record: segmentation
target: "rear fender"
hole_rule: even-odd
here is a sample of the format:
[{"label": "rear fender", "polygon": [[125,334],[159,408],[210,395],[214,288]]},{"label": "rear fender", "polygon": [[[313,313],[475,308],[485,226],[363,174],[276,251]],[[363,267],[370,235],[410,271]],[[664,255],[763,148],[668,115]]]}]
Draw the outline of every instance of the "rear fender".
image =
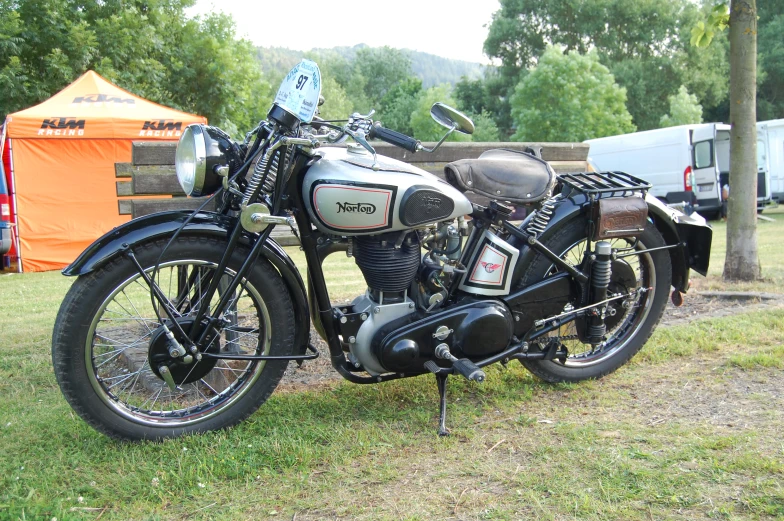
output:
[{"label": "rear fender", "polygon": [[[71,264],[61,272],[67,276],[79,276],[87,274],[101,267],[121,255],[128,249],[144,243],[172,236],[193,213],[189,211],[171,211],[152,214],[132,220],[112,230],[95,241]],[[310,316],[307,302],[305,286],[297,267],[282,247],[273,240],[268,238],[259,256],[274,266],[281,276],[289,292],[294,308],[296,324],[306,326],[297,328],[295,342],[298,349],[303,355],[309,341],[309,330]],[[198,212],[182,231],[181,236],[211,236],[226,240],[234,228],[238,223],[237,219],[210,212]],[[239,241],[249,247],[253,239],[248,235],[244,235]]]},{"label": "rear fender", "polygon": [[[687,292],[689,285],[689,267],[703,275],[707,274],[712,236],[712,230],[701,216],[690,217],[665,205],[653,196],[647,195],[646,200],[649,210],[649,219],[662,235],[667,245],[678,245],[670,251],[673,275],[672,285],[681,292]],[[578,193],[562,199],[556,206],[552,217],[548,225],[538,238],[544,244],[573,219],[587,219],[590,203],[585,195]],[[520,239],[512,237],[507,241],[521,251],[514,274],[513,287],[518,283],[523,274],[523,269],[531,263],[537,253]],[[519,227],[524,230],[533,217],[531,214]]]}]

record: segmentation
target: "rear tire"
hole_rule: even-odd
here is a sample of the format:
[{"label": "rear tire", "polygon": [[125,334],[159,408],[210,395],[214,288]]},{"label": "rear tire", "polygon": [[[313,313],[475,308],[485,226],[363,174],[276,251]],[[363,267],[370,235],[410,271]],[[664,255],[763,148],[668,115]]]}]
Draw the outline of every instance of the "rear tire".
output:
[{"label": "rear tire", "polygon": [[[635,256],[623,258],[639,277],[637,286],[653,287],[652,291],[642,294],[626,312],[611,331],[608,327],[606,347],[589,352],[590,345],[584,344],[577,340],[564,342],[571,353],[565,362],[556,361],[524,360],[520,361],[528,370],[541,379],[548,382],[573,382],[599,378],[614,371],[623,365],[637,353],[647,341],[661,317],[665,309],[671,283],[671,262],[667,249]],[[574,264],[580,264],[586,241],[585,223],[581,220],[573,220],[546,242],[547,247]],[[555,273],[555,268],[551,261],[539,253],[526,270],[521,280],[520,287],[531,285]],[[652,223],[648,222],[644,231],[639,237],[638,250],[665,246],[665,241]],[[572,321],[551,336],[573,335],[576,331]],[[616,239],[611,241],[614,248],[629,247],[635,239]],[[612,274],[611,285],[616,284],[616,273]],[[570,304],[575,307],[579,306],[577,302]],[[626,288],[626,292],[635,288]]]},{"label": "rear tire", "polygon": [[[161,331],[147,288],[130,258],[123,255],[92,272],[78,278],[72,286],[61,306],[53,332],[52,357],[56,378],[67,401],[88,424],[110,437],[126,440],[156,440],[229,427],[247,418],[269,397],[282,377],[288,361],[218,361],[213,366],[207,357],[182,367],[178,390],[170,391],[158,372],[151,367],[150,344]],[[281,277],[268,262],[260,258],[247,274],[234,295],[234,303],[224,317],[224,324],[211,349],[242,354],[290,355],[293,351],[295,327],[291,299]],[[168,247],[161,261],[158,282],[185,321],[201,303],[200,296],[226,248],[225,241],[204,237],[180,237]],[[167,241],[160,240],[135,247],[134,252],[140,264],[150,273]],[[223,277],[236,273],[249,252],[238,247],[233,253]],[[220,298],[217,291],[209,306],[214,306]]]}]

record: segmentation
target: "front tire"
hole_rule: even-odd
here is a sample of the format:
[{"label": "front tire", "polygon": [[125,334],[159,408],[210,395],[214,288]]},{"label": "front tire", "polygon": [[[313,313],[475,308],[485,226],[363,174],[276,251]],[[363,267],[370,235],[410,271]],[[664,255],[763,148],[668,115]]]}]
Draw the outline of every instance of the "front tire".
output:
[{"label": "front tire", "polygon": [[[229,427],[248,417],[269,397],[282,377],[287,365],[287,361],[235,361],[204,358],[185,366],[170,362],[171,368],[179,367],[179,386],[172,392],[161,377],[156,360],[166,356],[166,348],[160,349],[161,328],[147,286],[129,257],[123,255],[75,281],[62,304],[54,326],[52,352],[55,375],[65,397],[74,410],[91,426],[110,437],[127,440],[156,440]],[[232,304],[223,317],[223,325],[216,334],[209,350],[248,355],[290,355],[293,351],[295,327],[291,299],[280,276],[268,262],[260,258],[246,275],[232,297]],[[169,245],[160,263],[157,282],[177,312],[185,330],[189,319],[203,303],[201,298],[226,248],[225,241],[204,237],[180,237]],[[135,247],[134,252],[140,264],[150,274],[168,240],[160,240]],[[249,251],[237,248],[232,255],[208,310],[216,305],[230,277],[238,271]]]},{"label": "front tire", "polygon": [[[631,275],[622,281],[618,277],[619,268],[613,272],[608,293],[626,293],[640,287],[653,288],[631,302],[628,309],[619,306],[615,313],[621,313],[620,317],[607,332],[605,345],[595,349],[577,339],[575,324],[571,321],[550,335],[568,338],[563,343],[569,351],[569,355],[565,361],[521,360],[522,364],[537,377],[548,382],[573,382],[599,378],[616,370],[630,360],[648,340],[665,309],[671,284],[672,271],[670,257],[667,249],[618,259],[613,263],[624,262],[628,266],[618,266],[628,273],[633,273],[637,280],[630,283]],[[546,242],[546,246],[561,257],[576,265],[581,263],[586,244],[585,223],[581,220],[573,220]],[[633,239],[614,239],[610,241],[614,249],[634,246],[638,250],[666,246],[665,241],[652,223],[647,222],[644,232],[639,236],[636,245]],[[522,278],[520,287],[531,285],[555,273],[556,269],[552,262],[539,253],[526,270]],[[566,307],[579,308],[579,303],[575,302]]]}]

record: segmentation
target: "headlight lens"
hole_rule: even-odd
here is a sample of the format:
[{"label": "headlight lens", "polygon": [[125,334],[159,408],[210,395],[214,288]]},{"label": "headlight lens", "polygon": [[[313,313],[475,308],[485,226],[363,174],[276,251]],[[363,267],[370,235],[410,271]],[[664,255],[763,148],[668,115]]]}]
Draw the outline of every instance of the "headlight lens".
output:
[{"label": "headlight lens", "polygon": [[175,161],[175,168],[179,183],[187,195],[200,196],[205,179],[206,167],[206,149],[202,125],[189,125],[182,134],[176,150]]},{"label": "headlight lens", "polygon": [[232,174],[242,163],[243,152],[240,145],[232,141],[229,135],[217,128],[201,124],[194,124],[187,126],[181,137],[176,151],[175,162],[176,173],[180,184],[187,195],[196,197],[211,194],[218,190],[222,183],[222,179],[216,172],[216,168],[220,166],[228,166]]}]

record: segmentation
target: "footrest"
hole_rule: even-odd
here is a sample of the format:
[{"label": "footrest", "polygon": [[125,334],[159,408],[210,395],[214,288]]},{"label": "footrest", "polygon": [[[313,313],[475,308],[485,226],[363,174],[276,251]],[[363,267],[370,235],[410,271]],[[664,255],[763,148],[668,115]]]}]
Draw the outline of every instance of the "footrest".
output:
[{"label": "footrest", "polygon": [[478,383],[482,383],[486,377],[485,373],[475,364],[470,360],[466,358],[454,361],[453,365],[453,369],[467,379]]},{"label": "footrest", "polygon": [[440,374],[447,374],[452,372],[451,369],[445,368],[438,366],[433,360],[429,360],[425,362],[424,367],[426,369],[432,373],[437,375]]}]

